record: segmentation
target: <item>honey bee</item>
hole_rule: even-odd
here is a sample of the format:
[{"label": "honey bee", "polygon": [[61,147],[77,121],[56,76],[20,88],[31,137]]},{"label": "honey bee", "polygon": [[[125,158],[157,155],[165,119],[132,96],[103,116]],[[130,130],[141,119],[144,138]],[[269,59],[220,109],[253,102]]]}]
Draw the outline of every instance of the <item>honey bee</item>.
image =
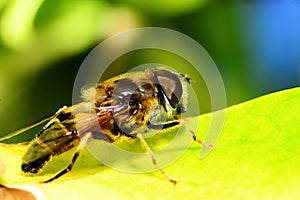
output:
[{"label": "honey bee", "polygon": [[[183,122],[180,117],[181,113],[186,112],[187,106],[187,87],[190,83],[190,79],[184,75],[162,68],[154,68],[143,72],[131,72],[114,77],[84,91],[83,96],[84,101],[78,104],[68,107],[64,107],[58,110],[53,116],[25,129],[11,135],[11,136],[27,130],[46,121],[49,121],[36,136],[30,145],[22,159],[21,170],[26,173],[37,173],[46,163],[51,157],[59,155],[75,147],[78,147],[71,161],[66,168],[62,170],[44,183],[50,182],[69,172],[72,168],[78,157],[81,151],[89,140],[94,139],[100,139],[110,143],[119,142],[122,138],[139,139],[142,145],[150,157],[152,162],[163,175],[168,180],[175,185],[177,181],[169,176],[159,167],[151,150],[141,134],[141,130],[157,130],[164,129],[179,125]],[[190,131],[194,140],[200,143],[202,142],[196,139],[195,133],[191,130]]]}]

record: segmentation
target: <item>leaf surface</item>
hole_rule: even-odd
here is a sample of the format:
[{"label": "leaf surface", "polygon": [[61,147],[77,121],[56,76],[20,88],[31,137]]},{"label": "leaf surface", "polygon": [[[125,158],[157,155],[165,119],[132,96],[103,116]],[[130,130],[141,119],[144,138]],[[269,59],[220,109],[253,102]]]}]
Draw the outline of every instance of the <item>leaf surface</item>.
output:
[{"label": "leaf surface", "polygon": [[[36,175],[23,174],[20,169],[20,159],[25,151],[27,144],[8,145],[0,144],[0,157],[5,165],[5,172],[1,180],[0,184],[13,187],[22,186],[30,186],[42,192],[46,199],[96,199],[100,198],[119,199],[240,199],[297,199],[300,195],[300,169],[300,114],[300,88],[294,88],[261,97],[226,109],[226,118],[222,134],[214,150],[204,159],[199,159],[200,146],[194,142],[179,159],[163,169],[171,176],[181,181],[175,186],[167,182],[158,171],[140,174],[131,174],[114,170],[100,163],[85,150],[81,155],[71,172],[57,180],[47,184],[40,184],[39,181],[52,177],[55,173],[68,164],[74,151],[67,152],[61,156],[53,158],[44,168],[40,174]],[[203,137],[209,126],[211,115],[207,114],[200,117],[199,128],[197,132],[199,137]],[[191,119],[189,123],[198,123],[198,120]]]}]

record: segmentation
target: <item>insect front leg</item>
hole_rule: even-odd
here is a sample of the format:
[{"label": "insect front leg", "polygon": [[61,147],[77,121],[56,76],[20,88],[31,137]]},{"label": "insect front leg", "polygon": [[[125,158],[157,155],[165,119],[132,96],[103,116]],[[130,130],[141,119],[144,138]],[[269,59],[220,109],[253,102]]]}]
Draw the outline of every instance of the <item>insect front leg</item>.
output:
[{"label": "insect front leg", "polygon": [[168,128],[182,124],[184,125],[191,135],[194,141],[208,148],[213,148],[216,146],[213,144],[204,144],[201,140],[197,139],[195,132],[193,131],[183,119],[176,119],[178,120],[168,122],[161,124],[158,125],[154,124],[148,124],[148,128],[156,130],[159,130]]},{"label": "insect front leg", "polygon": [[184,124],[182,119],[181,120],[177,119],[177,120],[164,123],[160,124],[148,124],[148,128],[158,130],[165,129],[175,126],[182,124],[186,125],[185,126],[190,133],[194,141],[198,142],[199,144],[203,144],[203,142],[201,140],[197,139],[195,134],[193,130],[185,123]]},{"label": "insect front leg", "polygon": [[162,174],[165,178],[175,185],[179,182],[173,179],[164,172],[166,171],[163,171],[157,163],[157,162],[154,155],[152,151],[142,136],[141,133],[137,133],[136,137],[140,140],[141,144],[146,150],[146,151],[150,158],[153,164]]},{"label": "insect front leg", "polygon": [[91,134],[92,135],[90,132],[88,133],[82,137],[79,145],[71,161],[66,168],[62,170],[57,174],[53,177],[45,181],[40,182],[42,183],[48,183],[53,181],[72,170],[73,166],[81,152],[85,146],[89,138],[91,138]]},{"label": "insect front leg", "polygon": [[189,127],[187,123],[183,123],[184,125],[190,133],[191,134],[194,141],[198,143],[207,148],[213,149],[214,147],[215,149],[215,145],[213,144],[204,144],[201,140],[197,139],[195,132]]}]

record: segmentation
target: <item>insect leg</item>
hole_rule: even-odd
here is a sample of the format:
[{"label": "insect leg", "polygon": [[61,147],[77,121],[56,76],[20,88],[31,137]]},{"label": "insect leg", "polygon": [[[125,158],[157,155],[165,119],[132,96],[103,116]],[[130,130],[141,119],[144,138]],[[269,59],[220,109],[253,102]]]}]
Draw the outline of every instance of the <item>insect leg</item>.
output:
[{"label": "insect leg", "polygon": [[140,133],[139,134],[138,132],[137,137],[140,141],[142,145],[146,150],[147,153],[151,159],[153,164],[162,174],[165,178],[175,185],[176,185],[178,181],[175,180],[168,176],[165,172],[166,171],[163,171],[157,163],[157,162],[154,155],[152,151]]},{"label": "insect leg", "polygon": [[[162,124],[157,125],[155,124],[148,124],[148,128],[153,129],[159,129],[157,130],[169,128],[177,125],[181,124],[180,120],[176,120],[174,121],[169,122]],[[203,144],[203,142],[201,140],[197,139],[195,134],[193,130],[185,123],[183,123],[188,130],[192,136],[193,140],[199,143],[199,144]]]},{"label": "insect leg", "polygon": [[82,137],[79,145],[71,161],[68,166],[53,177],[45,181],[40,182],[42,183],[46,183],[51,182],[56,179],[57,179],[63,175],[69,172],[73,167],[73,166],[77,159],[80,153],[85,146],[88,140],[91,136],[91,134],[90,132],[88,133]]},{"label": "insect leg", "polygon": [[44,119],[36,123],[20,129],[10,133],[5,136],[1,138],[0,137],[0,141],[2,141],[7,140],[20,134],[27,131],[40,125],[46,122],[49,122],[50,121],[59,115],[63,110],[67,108],[65,105],[64,107],[60,108],[54,115]]},{"label": "insect leg", "polygon": [[194,141],[208,148],[214,148],[214,144],[203,144],[203,142],[201,140],[197,139],[195,132],[189,127],[187,123],[185,123],[183,119],[177,119],[177,120],[169,122],[162,124],[157,125],[155,124],[148,124],[148,128],[153,129],[157,129],[159,130],[169,128],[180,124],[184,124],[184,125],[190,133]]},{"label": "insect leg", "polygon": [[159,130],[169,128],[180,124],[180,121],[172,121],[170,122],[169,122],[161,124],[153,124],[149,123],[147,126],[149,127],[147,128]]},{"label": "insect leg", "polygon": [[213,144],[204,144],[201,140],[197,139],[195,132],[189,127],[187,123],[183,123],[192,136],[193,140],[198,143],[208,148],[212,148],[211,149],[215,147],[215,145]]}]

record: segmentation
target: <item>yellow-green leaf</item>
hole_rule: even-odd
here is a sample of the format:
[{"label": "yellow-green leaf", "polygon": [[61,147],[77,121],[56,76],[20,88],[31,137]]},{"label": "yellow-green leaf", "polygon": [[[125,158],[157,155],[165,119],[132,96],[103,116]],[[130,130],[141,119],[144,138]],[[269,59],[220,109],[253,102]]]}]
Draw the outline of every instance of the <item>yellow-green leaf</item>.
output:
[{"label": "yellow-green leaf", "polygon": [[[39,181],[49,178],[69,163],[74,151],[66,153],[51,160],[45,167],[42,173],[34,176],[21,173],[20,167],[20,159],[27,148],[26,144],[10,145],[0,144],[0,156],[5,166],[5,172],[1,180],[0,184],[12,187],[23,186],[30,186],[38,190],[48,199],[297,199],[300,195],[300,169],[300,117],[299,113],[300,107],[300,87],[264,96],[226,109],[226,118],[222,134],[214,150],[205,159],[199,159],[199,147],[198,143],[193,143],[180,159],[164,169],[169,175],[181,181],[175,187],[170,183],[157,171],[143,174],[130,174],[117,171],[103,165],[96,160],[86,151],[82,153],[71,172],[57,180],[47,184],[40,184]],[[201,125],[197,133],[202,136],[208,128],[211,115],[207,114],[200,117]]]}]

